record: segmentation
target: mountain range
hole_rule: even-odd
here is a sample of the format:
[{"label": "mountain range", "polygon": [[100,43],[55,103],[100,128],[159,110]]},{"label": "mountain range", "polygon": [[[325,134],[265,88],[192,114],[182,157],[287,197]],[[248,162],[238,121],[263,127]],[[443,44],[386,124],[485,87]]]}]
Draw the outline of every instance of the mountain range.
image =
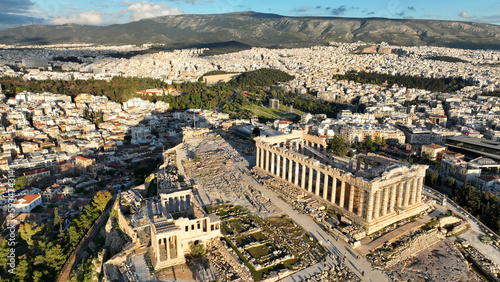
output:
[{"label": "mountain range", "polygon": [[189,14],[151,18],[128,23],[105,26],[92,26],[72,24],[56,25],[31,25],[0,31],[0,43],[25,45],[34,44],[82,43],[119,45],[126,44],[161,43],[172,48],[194,47],[223,42],[238,42],[246,45],[262,47],[299,47],[337,42],[350,42],[363,41],[369,43],[377,43],[386,42],[393,45],[414,46],[424,45],[476,49],[500,49],[500,26],[496,25],[471,22],[411,19],[361,18],[315,17],[293,17],[251,12],[241,12],[237,13],[200,15]]}]

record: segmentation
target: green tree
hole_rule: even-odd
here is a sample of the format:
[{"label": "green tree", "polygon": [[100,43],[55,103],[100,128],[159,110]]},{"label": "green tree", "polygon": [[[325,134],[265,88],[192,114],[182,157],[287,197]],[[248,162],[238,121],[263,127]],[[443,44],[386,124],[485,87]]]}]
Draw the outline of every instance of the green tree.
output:
[{"label": "green tree", "polygon": [[67,230],[68,242],[71,247],[76,247],[80,241],[80,237],[81,237],[78,231],[74,225],[72,224]]},{"label": "green tree", "polygon": [[333,138],[328,141],[327,148],[331,153],[338,156],[343,157],[346,155],[347,151],[347,147],[342,138],[340,135],[336,134]]},{"label": "green tree", "polygon": [[57,244],[55,245],[51,242],[49,242],[46,246],[44,250],[43,260],[45,265],[50,268],[56,271],[58,271],[66,261],[66,255],[61,245]]},{"label": "green tree", "polygon": [[439,171],[438,173],[437,169],[435,169],[430,173],[430,177],[431,185],[434,186],[436,184],[439,177]]},{"label": "green tree", "polygon": [[23,189],[25,186],[27,182],[27,178],[23,175],[24,176],[20,176],[15,179],[15,190]]},{"label": "green tree", "polygon": [[371,148],[373,145],[373,141],[371,137],[368,137],[367,141],[366,139],[366,143],[367,147]]},{"label": "green tree", "polygon": [[19,227],[19,234],[22,239],[26,241],[29,246],[33,246],[33,242],[32,237],[37,233],[43,229],[43,228],[44,227],[40,226],[35,227],[36,224],[34,223],[25,223]]},{"label": "green tree", "polygon": [[260,134],[260,128],[257,126],[255,126],[251,134],[251,138],[253,141],[254,137],[256,137],[260,136],[261,132]]},{"label": "green tree", "polygon": [[107,204],[112,197],[111,193],[107,191],[106,192],[98,191],[94,197],[92,203],[97,209],[97,210],[102,211],[104,210]]},{"label": "green tree", "polygon": [[16,267],[16,272],[15,270],[16,275],[16,279],[19,281],[25,281],[25,279],[29,274],[29,270],[30,268],[28,263],[26,259],[20,259],[17,266]]},{"label": "green tree", "polygon": [[203,244],[195,244],[190,246],[190,253],[193,257],[198,258],[204,257],[206,252],[205,247]]},{"label": "green tree", "polygon": [[[9,258],[7,256],[9,255],[10,251],[10,247],[8,246],[8,242],[4,237],[0,236],[0,277],[4,274],[8,273],[7,264],[9,262]],[[1,281],[1,277],[0,279]]]},{"label": "green tree", "polygon": [[62,230],[62,225],[64,221],[59,214],[58,208],[55,208],[54,211],[54,225],[59,227],[60,233]]},{"label": "green tree", "polygon": [[43,277],[46,272],[46,271],[43,272],[36,270],[33,273],[32,278],[34,282],[39,282],[40,280],[40,282],[44,281]]},{"label": "green tree", "polygon": [[456,183],[456,179],[452,177],[448,178],[447,178],[445,183],[448,187],[452,188],[454,187]]}]

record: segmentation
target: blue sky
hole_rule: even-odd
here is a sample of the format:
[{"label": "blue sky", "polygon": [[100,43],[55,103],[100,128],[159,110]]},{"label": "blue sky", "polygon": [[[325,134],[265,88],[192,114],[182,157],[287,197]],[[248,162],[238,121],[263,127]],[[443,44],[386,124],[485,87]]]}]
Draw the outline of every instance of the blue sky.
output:
[{"label": "blue sky", "polygon": [[204,14],[249,11],[272,13],[289,16],[317,16],[362,17],[409,18],[422,19],[460,20],[496,24],[500,24],[500,0],[487,1],[483,0],[470,1],[460,0],[422,0],[346,1],[342,1],[266,0],[162,0],[141,1],[121,0],[114,1],[80,0],[0,0],[0,29],[36,23],[51,24],[60,24],[71,23],[95,25],[105,25],[128,22],[156,16],[184,14]]}]

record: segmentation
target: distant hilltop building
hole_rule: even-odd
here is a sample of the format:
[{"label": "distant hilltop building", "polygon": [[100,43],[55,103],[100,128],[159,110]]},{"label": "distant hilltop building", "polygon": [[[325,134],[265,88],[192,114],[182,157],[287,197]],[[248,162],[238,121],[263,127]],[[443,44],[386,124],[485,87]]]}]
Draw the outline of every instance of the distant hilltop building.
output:
[{"label": "distant hilltop building", "polygon": [[277,109],[279,109],[279,100],[277,99],[271,99],[270,98],[269,103],[270,108]]},{"label": "distant hilltop building", "polygon": [[414,165],[400,162],[374,154],[364,154],[355,159],[347,159],[335,157],[328,153],[326,139],[310,135],[294,130],[291,134],[268,137],[262,136],[255,138],[257,150],[256,167],[285,180],[316,196],[331,204],[334,209],[350,218],[365,228],[368,235],[400,220],[416,215],[427,209],[427,205],[422,202],[422,191],[427,165]]}]

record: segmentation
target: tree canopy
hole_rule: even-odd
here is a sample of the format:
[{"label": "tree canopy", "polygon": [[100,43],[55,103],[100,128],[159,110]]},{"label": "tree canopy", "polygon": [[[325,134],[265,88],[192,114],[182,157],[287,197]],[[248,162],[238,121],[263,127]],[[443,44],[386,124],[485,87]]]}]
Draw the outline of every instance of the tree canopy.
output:
[{"label": "tree canopy", "polygon": [[371,72],[363,72],[350,71],[342,75],[335,75],[333,78],[337,80],[345,80],[354,81],[360,83],[367,83],[379,85],[385,84],[390,85],[396,84],[399,85],[404,85],[405,87],[423,89],[435,92],[453,92],[462,89],[463,87],[473,85],[473,83],[465,80],[460,77],[435,78],[431,78],[403,75],[394,75]]},{"label": "tree canopy", "polygon": [[500,234],[500,204],[498,196],[489,192],[478,191],[474,186],[465,184],[463,188],[455,187],[453,199],[456,203],[475,216],[491,229],[498,234]]},{"label": "tree canopy", "polygon": [[328,141],[327,149],[333,154],[338,156],[343,157],[347,154],[347,147],[344,141],[340,135],[336,134],[335,136]]}]

